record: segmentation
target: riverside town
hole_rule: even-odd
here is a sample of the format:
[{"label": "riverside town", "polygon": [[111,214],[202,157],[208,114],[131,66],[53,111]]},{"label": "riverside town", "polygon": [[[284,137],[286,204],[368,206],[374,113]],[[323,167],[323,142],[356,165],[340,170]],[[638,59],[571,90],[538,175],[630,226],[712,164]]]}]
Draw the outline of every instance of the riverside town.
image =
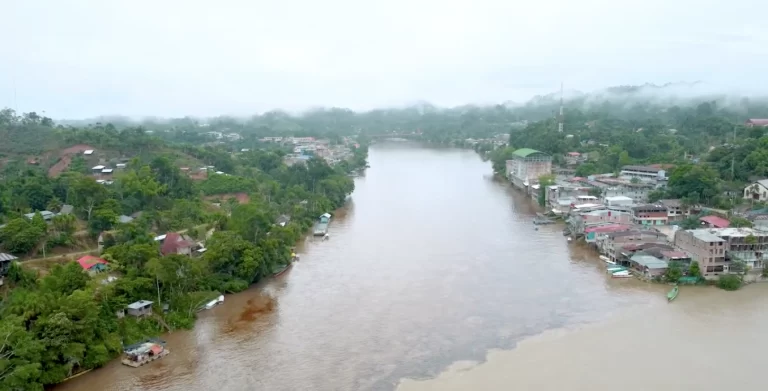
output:
[{"label": "riverside town", "polygon": [[595,321],[622,309],[632,312],[642,304],[661,302],[668,318],[696,313],[697,300],[731,302],[718,297],[759,291],[768,277],[768,119],[768,100],[741,100],[735,109],[726,100],[694,99],[670,107],[643,100],[647,91],[662,94],[668,85],[610,89],[622,102],[600,101],[601,94],[565,99],[554,93],[523,105],[472,106],[443,109],[428,105],[358,112],[342,109],[317,109],[298,115],[269,112],[246,118],[55,120],[34,112],[0,110],[0,342],[0,391],[94,391],[128,389],[305,389],[338,390],[420,388],[417,379],[446,369],[447,362],[481,358],[491,349],[518,349],[516,343],[553,329]]}]

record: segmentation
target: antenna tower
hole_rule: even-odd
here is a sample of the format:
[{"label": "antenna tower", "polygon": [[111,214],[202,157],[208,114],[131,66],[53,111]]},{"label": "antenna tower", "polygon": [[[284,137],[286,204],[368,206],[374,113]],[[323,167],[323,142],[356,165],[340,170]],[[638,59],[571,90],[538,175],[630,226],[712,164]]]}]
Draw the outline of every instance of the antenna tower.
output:
[{"label": "antenna tower", "polygon": [[558,121],[558,132],[562,133],[563,131],[564,112],[563,105],[563,84],[561,81],[560,107]]}]

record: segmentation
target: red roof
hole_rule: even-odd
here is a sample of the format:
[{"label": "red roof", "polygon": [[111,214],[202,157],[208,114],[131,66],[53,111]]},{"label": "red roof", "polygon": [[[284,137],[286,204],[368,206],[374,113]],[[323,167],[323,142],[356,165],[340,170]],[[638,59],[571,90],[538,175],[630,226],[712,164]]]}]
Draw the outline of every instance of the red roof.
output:
[{"label": "red roof", "polygon": [[725,228],[729,227],[730,223],[729,220],[723,218],[718,216],[711,215],[709,216],[702,217],[701,216],[700,221],[707,223],[716,228]]},{"label": "red roof", "polygon": [[109,263],[103,259],[91,255],[87,255],[77,260],[77,261],[84,270],[88,270],[98,264],[102,264],[106,265]]},{"label": "red roof", "polygon": [[750,119],[746,121],[748,122],[746,123],[750,124],[762,126],[768,126],[768,119]]},{"label": "red roof", "polygon": [[193,246],[193,243],[184,240],[178,233],[172,232],[167,234],[163,242],[161,249],[161,254],[166,255],[177,253],[180,248],[191,247]]},{"label": "red roof", "polygon": [[568,155],[573,157],[577,157],[580,156],[580,153],[576,152],[568,152]]}]

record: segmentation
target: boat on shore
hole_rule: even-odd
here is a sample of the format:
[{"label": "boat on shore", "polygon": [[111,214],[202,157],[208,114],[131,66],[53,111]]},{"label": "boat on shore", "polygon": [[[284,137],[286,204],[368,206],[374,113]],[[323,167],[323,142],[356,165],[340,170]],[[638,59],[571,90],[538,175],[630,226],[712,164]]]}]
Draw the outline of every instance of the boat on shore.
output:
[{"label": "boat on shore", "polygon": [[328,227],[332,216],[328,213],[324,213],[326,214],[321,215],[318,222],[315,225],[313,232],[313,236],[325,236],[328,231]]},{"label": "boat on shore", "polygon": [[622,271],[618,271],[611,274],[611,277],[614,278],[628,278],[632,277],[632,276],[628,270],[624,270]]},{"label": "boat on shore", "polygon": [[607,272],[611,274],[618,272],[627,271],[627,270],[625,267],[616,265],[618,266],[611,266],[606,269]]},{"label": "boat on shore", "polygon": [[273,277],[277,277],[283,274],[293,265],[290,261],[288,264],[282,265],[275,268],[272,275]]},{"label": "boat on shore", "polygon": [[224,301],[224,297],[223,295],[219,295],[216,299],[210,301],[204,305],[200,308],[197,310],[199,311],[211,309],[216,306],[223,303]]},{"label": "boat on shore", "polygon": [[607,256],[601,255],[600,254],[599,258],[606,263],[610,265],[616,265],[616,262],[615,262],[611,260]]},{"label": "boat on shore", "polygon": [[121,360],[122,364],[136,368],[163,357],[170,353],[165,347],[166,342],[155,338],[153,339],[149,339],[143,342],[124,347],[124,358]]},{"label": "boat on shore", "polygon": [[677,284],[668,292],[667,296],[668,302],[671,302],[672,301],[678,296],[679,292],[679,287]]}]

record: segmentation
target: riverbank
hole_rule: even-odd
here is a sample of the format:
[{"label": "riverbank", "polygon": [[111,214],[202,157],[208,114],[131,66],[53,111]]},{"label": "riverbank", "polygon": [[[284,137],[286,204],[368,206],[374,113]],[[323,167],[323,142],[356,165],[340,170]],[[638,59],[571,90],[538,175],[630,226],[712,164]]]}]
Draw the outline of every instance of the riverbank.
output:
[{"label": "riverbank", "polygon": [[[676,391],[682,389],[719,390],[732,387],[737,377],[740,390],[764,389],[762,352],[768,348],[768,340],[760,337],[768,325],[768,313],[762,310],[768,303],[768,284],[757,284],[736,292],[725,292],[713,287],[683,287],[679,297],[670,305],[660,296],[659,303],[645,308],[622,311],[603,323],[572,329],[557,329],[523,340],[513,350],[490,351],[485,362],[470,367],[460,363],[449,368],[434,379],[424,380],[403,379],[396,391],[447,391],[482,390],[486,391],[518,389],[533,390],[573,390],[606,391],[619,388],[631,391]],[[738,376],[734,377],[722,371],[726,368],[738,368]]]}]

